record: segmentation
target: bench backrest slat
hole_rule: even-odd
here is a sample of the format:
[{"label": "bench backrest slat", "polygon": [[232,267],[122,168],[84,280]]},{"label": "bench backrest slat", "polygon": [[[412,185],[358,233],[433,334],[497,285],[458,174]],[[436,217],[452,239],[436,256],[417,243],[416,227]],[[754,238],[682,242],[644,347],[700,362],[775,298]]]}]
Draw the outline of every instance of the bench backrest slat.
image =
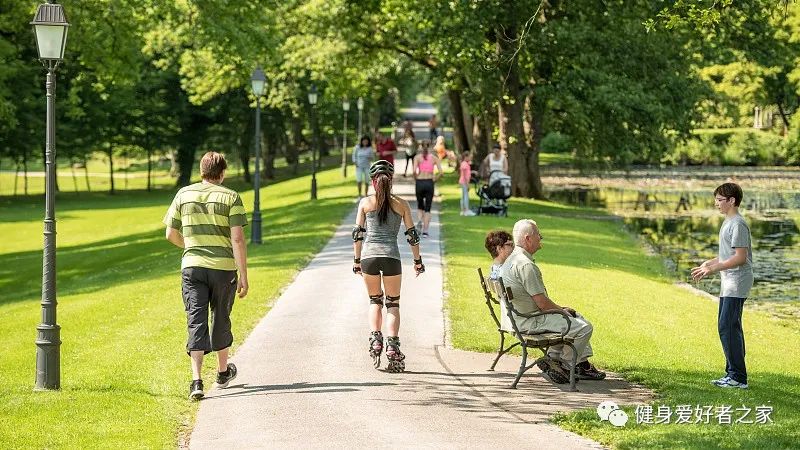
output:
[{"label": "bench backrest slat", "polygon": [[[495,312],[492,304],[500,304],[494,297],[490,289],[487,285],[487,281],[484,277],[481,268],[477,269],[479,276],[481,285],[483,289],[486,301],[487,308],[488,308],[491,315],[498,328],[502,328],[501,327],[500,321]],[[490,282],[493,280],[489,280]]]}]

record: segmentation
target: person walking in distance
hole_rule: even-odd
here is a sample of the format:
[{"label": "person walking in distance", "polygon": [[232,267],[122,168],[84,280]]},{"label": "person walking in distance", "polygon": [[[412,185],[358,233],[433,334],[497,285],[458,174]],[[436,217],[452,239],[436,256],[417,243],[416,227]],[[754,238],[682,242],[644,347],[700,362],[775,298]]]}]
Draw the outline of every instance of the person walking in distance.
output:
[{"label": "person walking in distance", "polygon": [[371,145],[371,141],[369,137],[364,135],[354,149],[352,155],[352,160],[356,166],[356,179],[359,199],[362,197],[361,190],[362,183],[364,186],[364,192],[363,196],[367,196],[369,184],[369,176],[368,172],[370,165],[374,159],[375,154]]},{"label": "person walking in distance", "polygon": [[711,382],[715,385],[724,388],[748,388],[747,373],[745,363],[745,343],[742,323],[743,305],[751,290],[754,280],[752,265],[752,240],[750,230],[744,219],[739,213],[738,209],[743,197],[743,192],[740,186],[734,183],[724,183],[714,190],[714,201],[717,208],[725,217],[719,233],[718,257],[706,261],[691,270],[692,279],[697,281],[716,272],[720,272],[721,280],[718,314],[718,331],[726,361],[726,375]]},{"label": "person walking in distance", "polygon": [[385,160],[394,166],[395,162],[395,156],[397,149],[395,142],[391,137],[380,132],[376,132],[376,140],[377,158],[380,160]]},{"label": "person walking in distance", "polygon": [[[192,381],[190,385],[189,398],[197,401],[205,395],[201,372],[204,355],[213,351],[217,351],[217,372],[216,385],[224,389],[237,375],[236,365],[228,362],[229,349],[233,342],[230,317],[236,294],[242,299],[247,295],[249,286],[247,273],[246,246],[243,227],[247,225],[246,213],[240,196],[234,191],[222,186],[227,165],[223,155],[215,152],[208,152],[201,158],[200,171],[202,181],[180,189],[176,195],[164,218],[167,240],[183,250],[181,266],[182,276],[182,295],[187,318],[188,336],[186,350],[191,358]],[[209,328],[209,309],[211,316],[211,323]]]},{"label": "person walking in distance", "polygon": [[438,135],[438,120],[436,114],[433,114],[430,119],[428,123],[430,132],[429,138],[432,140],[436,139]]},{"label": "person walking in distance", "polygon": [[386,370],[390,372],[402,372],[405,368],[405,356],[400,350],[399,328],[400,324],[400,298],[402,275],[402,269],[397,237],[402,222],[406,229],[404,234],[411,248],[414,260],[414,269],[418,277],[425,270],[419,250],[420,241],[418,233],[413,224],[410,207],[406,201],[392,194],[393,165],[383,159],[372,164],[369,171],[375,194],[361,200],[358,207],[356,223],[353,229],[352,234],[354,252],[353,273],[363,277],[370,300],[368,318],[370,330],[369,343],[369,352],[375,368],[380,367],[380,359],[384,346],[382,330],[384,321],[383,310],[385,296],[387,338],[385,346],[388,363]]},{"label": "person walking in distance", "polygon": [[473,216],[476,214],[469,208],[469,185],[471,177],[471,156],[470,152],[466,151],[462,153],[462,160],[459,166],[459,183],[462,192],[461,201],[461,216]]},{"label": "person walking in distance", "polygon": [[[418,221],[417,228],[422,228],[422,236],[427,238],[431,216],[431,209],[434,192],[434,184],[441,177],[443,173],[441,164],[439,160],[430,150],[430,142],[426,140],[422,142],[422,152],[416,155],[414,159],[414,167],[415,188],[418,210]],[[434,176],[434,167],[438,168],[438,173]]]}]

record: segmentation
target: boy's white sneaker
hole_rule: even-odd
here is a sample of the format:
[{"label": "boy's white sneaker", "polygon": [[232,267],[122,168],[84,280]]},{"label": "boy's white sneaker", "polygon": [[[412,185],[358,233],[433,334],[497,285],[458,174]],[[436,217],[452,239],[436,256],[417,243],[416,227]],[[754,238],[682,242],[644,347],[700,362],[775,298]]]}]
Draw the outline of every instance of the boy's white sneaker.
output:
[{"label": "boy's white sneaker", "polygon": [[747,389],[748,385],[745,383],[741,383],[729,377],[726,377],[717,381],[713,383],[718,387],[727,388],[732,388]]}]

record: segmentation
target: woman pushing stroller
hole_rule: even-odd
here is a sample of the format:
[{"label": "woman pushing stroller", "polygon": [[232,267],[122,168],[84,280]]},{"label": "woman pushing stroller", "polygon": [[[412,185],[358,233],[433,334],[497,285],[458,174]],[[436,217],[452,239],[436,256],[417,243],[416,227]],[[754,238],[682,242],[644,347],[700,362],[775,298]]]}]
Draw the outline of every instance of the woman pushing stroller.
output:
[{"label": "woman pushing stroller", "polygon": [[379,368],[381,354],[384,350],[383,327],[383,306],[386,306],[386,322],[387,336],[385,346],[388,363],[386,370],[390,372],[402,372],[405,368],[405,356],[400,350],[399,330],[400,322],[399,304],[401,287],[402,273],[400,254],[397,242],[397,236],[402,222],[405,226],[405,234],[414,258],[414,269],[417,276],[425,271],[419,249],[420,237],[413,223],[410,207],[406,201],[392,194],[393,165],[383,159],[371,164],[369,172],[375,194],[364,198],[359,203],[356,222],[352,234],[354,245],[354,257],[353,272],[363,277],[370,300],[368,318],[370,330],[369,343],[369,352],[375,368]]}]

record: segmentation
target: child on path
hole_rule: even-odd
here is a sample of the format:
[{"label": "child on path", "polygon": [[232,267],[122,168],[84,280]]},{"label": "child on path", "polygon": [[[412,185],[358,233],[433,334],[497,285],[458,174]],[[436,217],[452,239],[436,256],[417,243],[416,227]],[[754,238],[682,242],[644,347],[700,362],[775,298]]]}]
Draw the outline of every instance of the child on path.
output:
[{"label": "child on path", "polygon": [[469,208],[469,184],[471,176],[471,156],[470,152],[466,151],[462,153],[462,162],[460,163],[459,170],[460,175],[459,180],[459,184],[461,187],[462,192],[461,203],[461,216],[473,216],[476,214]]},{"label": "child on path", "polygon": [[715,205],[725,217],[719,233],[719,244],[718,257],[704,262],[691,270],[692,279],[696,281],[719,271],[721,278],[721,285],[718,314],[718,331],[726,360],[726,375],[711,382],[715,385],[724,388],[748,388],[745,361],[745,344],[742,323],[743,305],[753,285],[752,254],[750,229],[738,211],[743,195],[741,187],[734,183],[724,183],[714,190]]}]

